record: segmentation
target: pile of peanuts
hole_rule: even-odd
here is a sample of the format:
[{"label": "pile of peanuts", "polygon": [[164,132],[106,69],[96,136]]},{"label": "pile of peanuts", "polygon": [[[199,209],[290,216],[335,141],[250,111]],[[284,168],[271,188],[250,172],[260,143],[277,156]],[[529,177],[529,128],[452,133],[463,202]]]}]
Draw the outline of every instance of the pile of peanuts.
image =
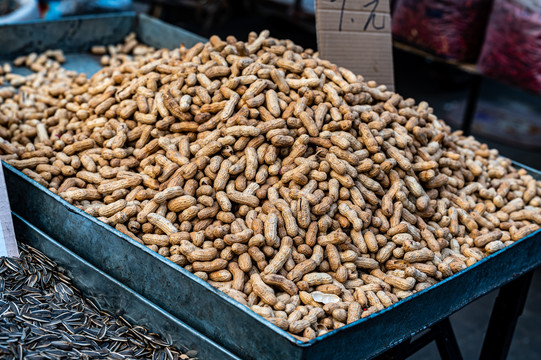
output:
[{"label": "pile of peanuts", "polygon": [[271,38],[268,31],[250,34],[247,43],[230,36],[223,41],[217,35],[188,49],[158,50],[139,44],[132,34],[120,45],[93,48],[94,54],[101,54],[102,69],[90,78],[61,67],[64,56],[58,50],[16,58],[15,66],[27,66],[34,72],[27,76],[14,74],[8,64],[0,68],[0,112],[1,158],[70,203],[186,269],[303,341],[308,340],[370,315],[436,283],[539,229],[541,222],[541,183],[474,139],[452,130],[436,117],[427,103],[406,99],[388,89],[318,57],[314,51],[301,48],[290,41]]}]

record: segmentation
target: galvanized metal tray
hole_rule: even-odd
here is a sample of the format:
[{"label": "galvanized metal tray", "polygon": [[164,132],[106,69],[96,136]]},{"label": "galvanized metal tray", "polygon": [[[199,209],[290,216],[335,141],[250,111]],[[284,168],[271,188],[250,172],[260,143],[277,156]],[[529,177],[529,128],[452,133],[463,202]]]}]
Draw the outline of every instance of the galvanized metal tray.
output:
[{"label": "galvanized metal tray", "polygon": [[152,331],[160,334],[168,342],[184,352],[191,351],[197,352],[197,357],[203,360],[208,359],[221,359],[234,360],[239,358],[191,328],[151,302],[97,268],[93,266],[13,212],[14,225],[20,242],[33,246],[54,260],[72,280],[73,284],[88,298],[94,301],[101,309],[118,316],[122,316],[134,324],[144,326]]},{"label": "galvanized metal tray", "polygon": [[[301,342],[187,271],[64,201],[9,165],[4,164],[11,205],[14,212],[76,254],[211,339],[245,359],[361,359],[373,357],[461,308],[472,301],[541,264],[541,232],[537,232],[490,256],[459,273],[380,312],[305,343]],[[85,54],[72,54],[68,51],[84,52],[93,44],[118,42],[133,30],[148,45],[174,47],[183,42],[188,46],[201,38],[147,17],[125,14],[118,17],[114,16],[25,25],[28,29],[12,40],[27,45],[10,47],[11,53],[2,48],[3,36],[9,29],[0,27],[0,57],[12,57],[17,53],[44,50],[43,46],[67,49],[68,67],[83,71],[97,59]],[[26,38],[34,36],[34,26],[43,34],[52,31],[59,42],[43,44]],[[525,167],[536,178],[541,179],[541,172]],[[96,38],[90,32],[80,35],[81,29],[96,31]],[[100,29],[111,26],[116,30]],[[71,60],[80,61],[74,65]]]}]

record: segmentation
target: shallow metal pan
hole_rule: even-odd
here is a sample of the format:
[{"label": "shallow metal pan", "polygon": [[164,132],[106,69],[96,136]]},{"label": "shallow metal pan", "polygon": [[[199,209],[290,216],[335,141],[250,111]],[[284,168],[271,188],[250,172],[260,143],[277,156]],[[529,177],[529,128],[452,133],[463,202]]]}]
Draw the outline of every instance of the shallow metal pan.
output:
[{"label": "shallow metal pan", "polygon": [[[456,311],[479,297],[541,264],[541,233],[537,232],[455,275],[380,312],[305,343],[298,341],[291,335],[275,326],[187,271],[64,201],[9,165],[4,165],[11,205],[17,214],[93,265],[143,296],[193,328],[244,359],[352,359],[369,358],[381,353],[395,344]],[[122,14],[113,34],[108,29],[104,35],[93,40],[92,34],[84,34],[86,47],[78,48],[68,41],[66,49],[79,52],[87,51],[90,45],[117,42],[132,30],[149,45],[174,47],[183,42],[188,46],[201,38],[147,17]],[[81,70],[93,63],[95,68],[97,58],[81,53],[68,53],[67,67],[78,65],[69,62],[74,59],[80,59]],[[78,33],[70,32],[74,25],[67,19],[38,29],[52,28],[57,32],[65,31],[77,40]],[[115,23],[115,16],[110,16],[105,19],[76,19],[79,29],[86,28],[85,21],[103,24]],[[535,170],[527,168],[536,178],[541,179],[541,174]],[[6,29],[0,28],[0,46]],[[26,52],[37,50],[28,45]],[[62,48],[63,42],[54,47]]]}]

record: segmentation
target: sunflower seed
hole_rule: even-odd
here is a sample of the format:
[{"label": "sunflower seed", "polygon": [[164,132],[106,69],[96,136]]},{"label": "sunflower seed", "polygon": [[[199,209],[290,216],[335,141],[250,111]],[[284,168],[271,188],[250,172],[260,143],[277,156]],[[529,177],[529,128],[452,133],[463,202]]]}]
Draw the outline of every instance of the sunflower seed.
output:
[{"label": "sunflower seed", "polygon": [[92,300],[82,297],[80,291],[72,285],[70,278],[63,274],[57,264],[37,249],[20,244],[20,259],[0,258],[0,358],[27,359],[31,360],[64,358],[69,359],[167,359],[190,358],[171,346],[157,335],[140,326],[134,326],[127,320],[120,316],[116,318],[100,309]]}]

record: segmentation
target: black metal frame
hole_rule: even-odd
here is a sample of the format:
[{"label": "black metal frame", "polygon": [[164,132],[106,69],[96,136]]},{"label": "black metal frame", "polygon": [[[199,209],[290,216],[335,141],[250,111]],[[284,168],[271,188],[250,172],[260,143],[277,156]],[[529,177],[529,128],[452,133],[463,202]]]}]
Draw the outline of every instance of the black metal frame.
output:
[{"label": "black metal frame", "polygon": [[[535,269],[525,274],[502,286],[494,303],[479,359],[484,360],[506,360],[519,317],[522,315]],[[449,317],[446,317],[418,336],[407,339],[393,348],[376,358],[376,360],[403,360],[414,354],[435,340],[442,360],[459,360],[463,358],[454,333]]]},{"label": "black metal frame", "polygon": [[465,135],[469,135],[471,132],[471,127],[473,123],[475,116],[475,111],[477,106],[478,100],[480,93],[483,77],[484,76],[478,73],[474,73],[472,76],[471,84],[467,98],[461,126],[461,128]]},{"label": "black metal frame", "polygon": [[522,314],[530,287],[534,271],[532,270],[502,287],[499,292],[494,305],[480,356],[480,360],[497,360],[506,359],[517,323],[519,318]]}]

